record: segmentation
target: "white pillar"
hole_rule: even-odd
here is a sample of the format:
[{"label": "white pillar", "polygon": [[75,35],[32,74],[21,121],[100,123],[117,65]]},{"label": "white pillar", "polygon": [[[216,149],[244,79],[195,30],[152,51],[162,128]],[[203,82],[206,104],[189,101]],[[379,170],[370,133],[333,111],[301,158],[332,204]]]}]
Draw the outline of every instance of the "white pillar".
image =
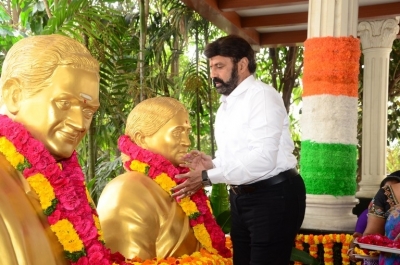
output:
[{"label": "white pillar", "polygon": [[309,0],[308,21],[308,25],[307,38],[320,37],[328,37],[326,36],[337,37],[356,36],[357,32],[358,10],[358,0]]},{"label": "white pillar", "polygon": [[359,190],[356,195],[360,198],[373,198],[379,187],[380,182],[387,175],[386,168],[387,128],[388,79],[389,73],[389,60],[394,40],[399,32],[399,17],[398,18],[375,21],[364,21],[359,23],[358,28],[358,36],[360,36],[364,57],[363,96],[362,137],[362,150],[361,181],[359,184]]},{"label": "white pillar", "polygon": [[[343,37],[356,36],[357,32],[358,10],[358,0],[309,0],[308,23],[308,38],[329,37]],[[348,196],[336,197],[332,195],[317,195],[307,194],[307,200],[306,213],[302,228],[305,229],[322,230],[337,231],[346,231],[353,232],[357,218],[351,211],[358,202],[355,196]]]}]

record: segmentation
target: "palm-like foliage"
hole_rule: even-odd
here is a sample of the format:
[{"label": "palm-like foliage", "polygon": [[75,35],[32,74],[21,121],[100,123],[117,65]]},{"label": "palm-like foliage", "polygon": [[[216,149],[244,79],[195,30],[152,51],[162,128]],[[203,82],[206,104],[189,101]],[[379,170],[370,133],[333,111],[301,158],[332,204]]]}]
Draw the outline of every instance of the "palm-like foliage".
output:
[{"label": "palm-like foliage", "polygon": [[[108,161],[113,161],[117,155],[116,144],[116,137],[121,134],[124,119],[127,110],[133,101],[126,95],[133,94],[132,82],[135,78],[135,72],[128,68],[136,62],[129,61],[126,55],[130,45],[128,25],[124,17],[114,9],[85,0],[71,1],[60,1],[57,6],[47,24],[44,28],[42,34],[64,34],[79,40],[86,45],[91,52],[99,61],[101,65],[100,101],[101,106],[93,122],[88,135],[81,144],[80,148],[88,147],[86,159],[80,162],[86,166],[88,182],[95,178],[96,163],[100,168],[108,155]],[[98,157],[103,158],[98,161]]]},{"label": "palm-like foliage", "polygon": [[390,104],[389,102],[388,115],[388,140],[392,141],[400,137],[400,96],[400,39],[396,39],[393,43],[393,47],[392,51],[390,55],[389,66],[389,88],[388,93]]},{"label": "palm-like foliage", "polygon": [[19,30],[15,28],[12,19],[10,2],[8,5],[0,1],[0,71],[1,73],[2,66],[6,53],[10,49],[12,45],[25,36],[24,32]]}]

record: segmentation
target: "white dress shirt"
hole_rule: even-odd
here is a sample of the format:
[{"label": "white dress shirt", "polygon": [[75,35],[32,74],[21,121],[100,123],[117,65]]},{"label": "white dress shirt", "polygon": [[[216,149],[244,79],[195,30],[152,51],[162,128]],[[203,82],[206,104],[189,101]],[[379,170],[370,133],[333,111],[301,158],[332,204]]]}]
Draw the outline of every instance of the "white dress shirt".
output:
[{"label": "white dress shirt", "polygon": [[288,118],[281,95],[272,87],[267,85],[256,79],[251,75],[239,84],[229,96],[221,96],[221,104],[216,114],[215,129],[215,135],[217,146],[216,157],[213,161],[215,168],[208,170],[208,175],[212,183],[224,183],[233,185],[248,184],[272,177],[284,171],[296,167],[297,161],[293,153],[294,145],[290,135]]}]

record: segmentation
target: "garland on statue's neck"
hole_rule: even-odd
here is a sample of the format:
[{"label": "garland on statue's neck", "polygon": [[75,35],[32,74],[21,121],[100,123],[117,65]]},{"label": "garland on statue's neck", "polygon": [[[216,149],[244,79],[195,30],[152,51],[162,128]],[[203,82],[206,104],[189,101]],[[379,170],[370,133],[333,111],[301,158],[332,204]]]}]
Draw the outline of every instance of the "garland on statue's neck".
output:
[{"label": "garland on statue's neck", "polygon": [[[199,189],[196,193],[189,197],[185,197],[177,201],[190,220],[190,224],[194,231],[195,236],[202,246],[211,253],[218,254],[224,257],[231,257],[231,252],[226,246],[226,239],[225,235],[220,228],[212,214],[209,200],[203,189]],[[187,172],[188,168],[176,167],[161,155],[153,153],[140,147],[131,141],[127,134],[119,137],[118,146],[122,153],[129,157],[124,163],[124,168],[129,171],[136,171],[145,174],[155,181],[165,191],[171,195],[171,188],[185,180],[175,178],[175,175]]]},{"label": "garland on statue's neck", "polygon": [[113,254],[105,247],[98,217],[95,207],[85,186],[84,177],[75,152],[70,158],[57,162],[40,141],[34,139],[26,129],[21,124],[14,122],[6,116],[0,114],[0,151],[15,169],[21,172],[38,196],[42,209],[48,220],[50,227],[63,247],[66,259],[72,264],[76,265],[97,264],[101,265],[122,264],[129,264],[124,262],[125,258],[117,252]]}]

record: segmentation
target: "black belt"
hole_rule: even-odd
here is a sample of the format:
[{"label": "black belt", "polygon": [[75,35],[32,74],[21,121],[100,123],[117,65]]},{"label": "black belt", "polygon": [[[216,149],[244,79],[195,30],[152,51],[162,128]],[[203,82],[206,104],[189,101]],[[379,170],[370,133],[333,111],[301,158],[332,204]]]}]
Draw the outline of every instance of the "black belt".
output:
[{"label": "black belt", "polygon": [[275,185],[280,183],[292,177],[299,175],[298,171],[294,168],[286,171],[282,172],[275,176],[270,178],[253,183],[245,185],[230,185],[230,189],[235,195],[242,194],[251,193],[263,187],[267,187]]}]

